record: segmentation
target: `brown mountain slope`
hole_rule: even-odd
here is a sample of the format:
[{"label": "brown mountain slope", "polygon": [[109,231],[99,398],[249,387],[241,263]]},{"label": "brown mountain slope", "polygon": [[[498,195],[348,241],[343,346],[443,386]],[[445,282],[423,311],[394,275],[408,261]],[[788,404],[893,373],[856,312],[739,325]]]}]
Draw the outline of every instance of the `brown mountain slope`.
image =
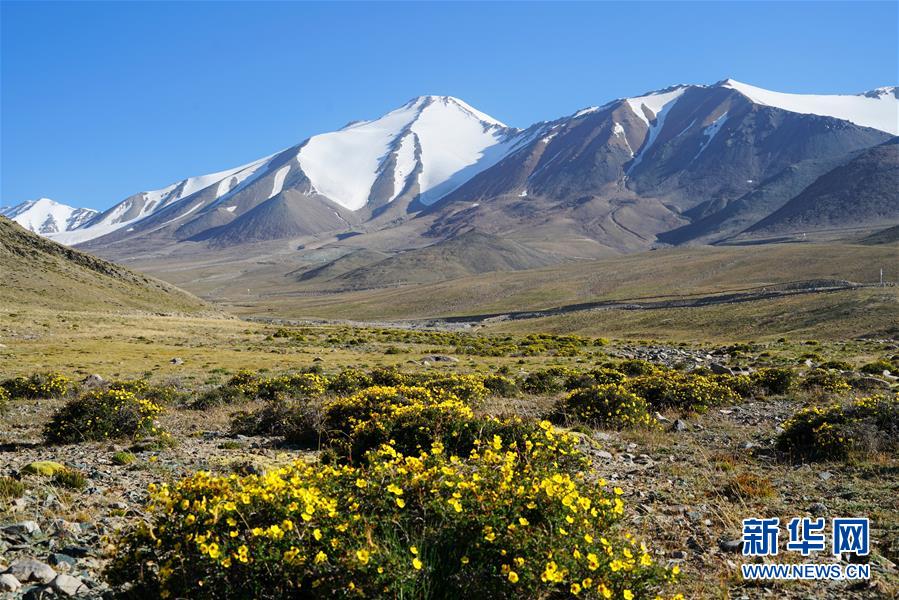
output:
[{"label": "brown mountain slope", "polygon": [[0,291],[0,307],[48,308],[55,310],[140,310],[161,313],[186,313],[213,312],[212,307],[192,295],[169,284],[118,265],[66,247],[29,232],[10,220],[0,217]]}]

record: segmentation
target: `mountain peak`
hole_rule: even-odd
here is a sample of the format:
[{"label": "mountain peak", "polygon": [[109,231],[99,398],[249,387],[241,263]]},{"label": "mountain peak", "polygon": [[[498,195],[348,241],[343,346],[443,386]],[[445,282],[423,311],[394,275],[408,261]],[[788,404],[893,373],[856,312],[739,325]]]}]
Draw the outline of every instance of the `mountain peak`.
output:
[{"label": "mountain peak", "polygon": [[94,209],[77,208],[66,205],[45,197],[26,201],[14,206],[0,209],[0,215],[7,217],[32,232],[44,235],[60,233],[78,227],[98,213]]}]

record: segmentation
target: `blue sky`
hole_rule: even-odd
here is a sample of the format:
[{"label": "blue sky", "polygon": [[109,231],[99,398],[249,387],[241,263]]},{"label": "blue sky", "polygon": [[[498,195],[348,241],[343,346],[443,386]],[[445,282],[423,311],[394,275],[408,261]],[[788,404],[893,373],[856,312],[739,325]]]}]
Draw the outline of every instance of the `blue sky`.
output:
[{"label": "blue sky", "polygon": [[580,108],[678,83],[710,83],[728,77],[783,92],[852,93],[897,83],[897,2],[774,2],[485,3],[262,3],[223,2],[19,3],[2,1],[0,97],[0,205],[45,196],[79,206],[106,208],[134,192],[162,187],[185,177],[237,166],[356,119],[374,118],[421,94],[454,95],[510,125],[522,126],[568,114]]}]

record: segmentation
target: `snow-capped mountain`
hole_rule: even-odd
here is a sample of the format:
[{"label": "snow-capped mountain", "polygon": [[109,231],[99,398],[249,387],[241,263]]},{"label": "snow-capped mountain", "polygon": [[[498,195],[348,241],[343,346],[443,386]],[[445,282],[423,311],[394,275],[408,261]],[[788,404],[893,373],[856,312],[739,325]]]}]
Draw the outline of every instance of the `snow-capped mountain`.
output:
[{"label": "snow-capped mountain", "polygon": [[397,228],[416,216],[428,219],[430,236],[447,237],[475,228],[496,233],[545,227],[549,236],[564,227],[618,249],[646,247],[658,238],[675,243],[747,227],[779,208],[824,173],[850,160],[856,152],[884,143],[899,132],[899,99],[896,88],[882,88],[855,95],[805,95],[774,92],[729,79],[710,85],[679,85],[581,110],[565,117],[517,130],[451,96],[421,96],[374,120],[354,122],[337,131],[316,135],[296,145],[237,168],[183,180],[160,190],[135,194],[76,229],[53,236],[65,244],[85,243],[100,253],[152,251],[188,240],[218,246]]},{"label": "snow-capped mountain", "polygon": [[[79,244],[114,232],[143,234],[179,230],[181,235],[191,236],[235,222],[235,231],[242,227],[242,217],[252,221],[255,229],[260,219],[272,227],[277,235],[307,232],[307,227],[279,229],[285,225],[283,211],[293,211],[298,197],[303,197],[305,219],[316,221],[314,228],[338,228],[352,222],[382,214],[389,209],[401,214],[410,204],[429,205],[496,162],[513,146],[520,132],[477,110],[457,98],[445,96],[421,96],[375,120],[354,122],[335,132],[316,135],[295,146],[235,169],[187,179],[160,190],[133,195],[94,219],[79,230],[54,238],[62,243]],[[287,197],[293,198],[289,206],[283,205]]]},{"label": "snow-capped mountain", "polygon": [[12,207],[0,207],[0,214],[18,223],[25,228],[35,233],[43,235],[50,235],[68,231],[78,228],[98,213],[94,209],[77,208],[56,202],[48,198],[40,198],[32,201],[27,201]]}]

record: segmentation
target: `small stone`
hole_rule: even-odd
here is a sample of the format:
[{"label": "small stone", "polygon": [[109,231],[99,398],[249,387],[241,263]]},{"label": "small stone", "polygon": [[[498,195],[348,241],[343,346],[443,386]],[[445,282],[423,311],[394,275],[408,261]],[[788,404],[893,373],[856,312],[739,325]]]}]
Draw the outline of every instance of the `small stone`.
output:
[{"label": "small stone", "polygon": [[56,576],[50,584],[53,590],[65,596],[74,596],[84,589],[84,583],[77,577],[76,577],[63,573]]},{"label": "small stone", "polygon": [[657,410],[654,414],[655,419],[661,423],[665,423],[670,422],[670,420],[659,412]]},{"label": "small stone", "polygon": [[16,592],[21,588],[21,584],[17,578],[13,575],[8,573],[0,575],[0,592]]},{"label": "small stone", "polygon": [[170,360],[171,365],[182,365],[184,361],[180,358],[179,357],[175,357]]},{"label": "small stone", "polygon": [[72,556],[62,553],[53,553],[49,555],[48,560],[49,564],[53,566],[64,566],[71,567],[76,564],[76,559]]},{"label": "small stone", "polygon": [[8,572],[14,576],[20,581],[37,581],[46,585],[56,577],[56,573],[53,568],[46,564],[31,558],[19,558],[10,565]]},{"label": "small stone", "polygon": [[10,535],[31,536],[40,535],[41,529],[39,525],[34,521],[28,520],[30,521],[24,521],[2,527],[3,532]]},{"label": "small stone", "polygon": [[677,560],[684,559],[686,556],[685,552],[684,552],[680,550],[676,550],[671,552],[671,558]]},{"label": "small stone", "polygon": [[827,507],[824,503],[816,502],[809,506],[808,511],[815,516],[819,516],[826,515],[828,511]]},{"label": "small stone", "polygon": [[456,363],[460,360],[451,356],[435,354],[422,357],[422,360],[426,361],[435,362],[451,362]]},{"label": "small stone", "polygon": [[833,474],[828,471],[823,471],[818,474],[818,477],[823,480],[826,481],[832,478]]},{"label": "small stone", "polygon": [[681,419],[678,419],[674,421],[671,429],[675,431],[681,432],[687,430],[688,428],[687,424]]},{"label": "small stone", "polygon": [[721,551],[729,553],[737,553],[742,552],[743,544],[743,540],[720,540],[719,543],[719,547]]},{"label": "small stone", "polygon": [[101,376],[97,374],[91,374],[84,378],[81,382],[82,386],[88,388],[95,388],[103,386],[107,381]]},{"label": "small stone", "polygon": [[694,537],[689,537],[686,542],[687,547],[696,552],[701,554],[707,552],[703,545],[698,542]]},{"label": "small stone", "polygon": [[613,455],[610,453],[604,450],[600,450],[596,452],[596,456],[605,460],[613,460]]},{"label": "small stone", "polygon": [[62,554],[64,554],[72,557],[81,558],[85,557],[89,555],[92,549],[82,546],[70,545],[62,548]]}]

